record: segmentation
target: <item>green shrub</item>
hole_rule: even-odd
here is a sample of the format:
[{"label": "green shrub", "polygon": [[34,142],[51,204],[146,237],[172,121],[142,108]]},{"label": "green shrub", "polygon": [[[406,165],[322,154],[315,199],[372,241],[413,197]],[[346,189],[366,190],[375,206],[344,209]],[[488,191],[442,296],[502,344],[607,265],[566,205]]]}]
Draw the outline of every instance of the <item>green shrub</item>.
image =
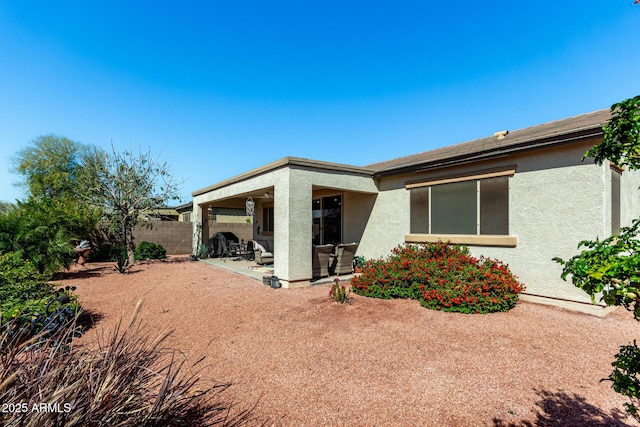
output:
[{"label": "green shrub", "polygon": [[12,319],[18,324],[22,325],[30,321],[40,314],[45,314],[47,305],[50,301],[66,291],[70,301],[63,304],[55,302],[50,306],[51,310],[64,306],[69,307],[74,313],[78,308],[77,298],[70,293],[71,287],[55,289],[55,285],[46,282],[47,275],[38,272],[37,268],[29,261],[23,259],[19,253],[12,252],[0,255],[0,321],[5,322]]},{"label": "green shrub", "polygon": [[166,258],[166,249],[162,245],[145,241],[143,241],[136,247],[135,252],[135,256],[136,260],[157,259],[162,259]]},{"label": "green shrub", "polygon": [[448,245],[444,243],[429,243],[425,244],[397,246],[386,260],[375,260],[367,262],[363,274],[352,279],[352,287],[355,294],[379,298],[404,298],[417,299],[426,307],[440,310],[467,313],[488,313],[508,310],[513,307],[524,287],[509,270],[507,266],[498,261],[470,256],[467,247]]},{"label": "green shrub", "polygon": [[628,398],[629,402],[624,404],[625,409],[636,421],[640,422],[640,351],[635,340],[632,345],[621,346],[615,360],[612,364],[614,370],[606,380],[611,381],[614,391]]},{"label": "green shrub", "polygon": [[13,318],[22,324],[39,314],[44,313],[48,301],[55,297],[54,286],[46,282],[46,275],[39,272],[35,265],[29,261],[23,259],[19,253],[11,252],[0,255],[0,309],[2,313],[1,320],[6,321]]},{"label": "green shrub", "polygon": [[632,227],[622,227],[619,233],[601,241],[597,239],[593,241],[585,240],[578,243],[578,249],[582,248],[581,253],[566,261],[558,257],[552,258],[563,266],[561,277],[565,281],[570,274],[573,284],[591,295],[592,302],[596,303],[596,295],[603,302],[610,306],[623,306],[628,310],[634,313],[636,319],[640,321],[640,219],[634,219]]},{"label": "green shrub", "polygon": [[44,197],[39,199],[30,199],[25,202],[18,202],[16,207],[5,214],[0,214],[0,253],[13,252],[19,253],[23,259],[28,260],[42,273],[47,273],[49,277],[62,268],[67,268],[73,261],[75,255],[72,242],[88,236],[96,223],[96,213],[89,209],[70,200],[61,201]]},{"label": "green shrub", "polygon": [[[19,333],[14,323],[0,325],[0,401],[21,406],[3,414],[3,425],[32,427],[41,426],[202,426],[240,426],[252,421],[251,409],[245,410],[233,408],[225,392],[230,384],[211,382],[203,385],[198,366],[186,366],[189,373],[185,374],[184,360],[176,352],[163,348],[168,334],[162,334],[156,337],[140,327],[134,316],[126,328],[119,321],[110,335],[104,332],[97,334],[97,344],[76,346],[70,339],[76,330],[74,322],[59,330],[46,341],[48,347],[34,346],[37,338],[30,339]],[[34,403],[58,404],[55,410],[44,411],[32,410]]]}]

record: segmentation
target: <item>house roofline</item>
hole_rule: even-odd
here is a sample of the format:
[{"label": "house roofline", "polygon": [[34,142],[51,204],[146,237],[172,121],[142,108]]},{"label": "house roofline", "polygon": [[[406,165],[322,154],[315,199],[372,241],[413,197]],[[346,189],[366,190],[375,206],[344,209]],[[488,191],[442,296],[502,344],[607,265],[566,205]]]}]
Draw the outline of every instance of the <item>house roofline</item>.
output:
[{"label": "house roofline", "polygon": [[233,177],[207,187],[192,192],[193,197],[236,183],[250,179],[276,170],[285,167],[298,167],[326,171],[332,171],[374,177],[374,170],[357,166],[342,164],[288,156]]},{"label": "house roofline", "polygon": [[193,197],[285,167],[295,167],[316,170],[346,173],[375,178],[397,175],[437,168],[462,165],[474,162],[493,159],[513,154],[548,148],[565,144],[577,143],[602,137],[603,133],[602,127],[608,120],[611,113],[607,110],[599,110],[593,112],[509,132],[497,132],[493,137],[487,137],[382,162],[368,165],[362,167],[295,157],[286,157],[199,190],[192,192]]},{"label": "house roofline", "polygon": [[552,135],[543,138],[535,137],[511,145],[498,147],[489,150],[468,152],[464,154],[439,158],[432,160],[425,159],[415,162],[377,170],[375,174],[376,177],[383,177],[425,170],[429,169],[461,165],[469,163],[492,159],[509,155],[571,143],[581,142],[596,138],[602,137],[603,133],[601,124],[596,126],[588,126],[581,129],[575,129],[571,131]]},{"label": "house roofline", "polygon": [[181,211],[184,211],[191,208],[192,209],[193,202],[191,201],[190,201],[172,208],[179,212]]}]

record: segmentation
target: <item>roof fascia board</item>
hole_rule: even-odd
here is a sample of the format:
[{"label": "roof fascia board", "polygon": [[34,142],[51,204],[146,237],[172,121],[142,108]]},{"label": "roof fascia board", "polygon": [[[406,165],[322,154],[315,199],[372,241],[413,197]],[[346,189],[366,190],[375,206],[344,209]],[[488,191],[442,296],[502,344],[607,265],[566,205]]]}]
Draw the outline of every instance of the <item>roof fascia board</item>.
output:
[{"label": "roof fascia board", "polygon": [[297,167],[316,170],[331,171],[354,174],[373,177],[375,172],[373,170],[351,165],[325,162],[302,158],[292,157],[286,157],[263,166],[254,169],[236,176],[196,191],[192,192],[193,197],[236,183],[250,179],[276,170],[285,167]]},{"label": "roof fascia board", "polygon": [[382,177],[435,169],[438,168],[462,165],[470,163],[502,157],[513,154],[546,148],[559,145],[584,141],[603,136],[602,127],[591,127],[568,133],[558,134],[543,138],[538,138],[522,141],[516,144],[496,148],[491,150],[483,151],[478,151],[466,154],[430,161],[427,160],[381,170],[376,172],[375,177]]}]

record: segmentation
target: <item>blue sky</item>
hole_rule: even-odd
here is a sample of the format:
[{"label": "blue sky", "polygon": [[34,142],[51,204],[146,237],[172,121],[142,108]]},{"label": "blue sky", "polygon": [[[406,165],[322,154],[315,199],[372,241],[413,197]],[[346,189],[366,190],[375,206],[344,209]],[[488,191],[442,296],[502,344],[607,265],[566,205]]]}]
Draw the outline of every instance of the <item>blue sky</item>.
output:
[{"label": "blue sky", "polygon": [[0,0],[0,200],[11,201],[23,198],[22,190],[12,185],[19,178],[9,173],[10,157],[37,136],[52,133],[105,148],[150,150],[160,159],[169,163],[176,179],[182,181],[182,201],[189,201],[191,192],[288,155],[333,162],[363,165],[482,137],[503,129],[512,130],[605,108],[617,101],[640,94],[640,49],[638,43],[640,8],[632,0],[441,2],[409,1],[259,1],[123,2]]}]

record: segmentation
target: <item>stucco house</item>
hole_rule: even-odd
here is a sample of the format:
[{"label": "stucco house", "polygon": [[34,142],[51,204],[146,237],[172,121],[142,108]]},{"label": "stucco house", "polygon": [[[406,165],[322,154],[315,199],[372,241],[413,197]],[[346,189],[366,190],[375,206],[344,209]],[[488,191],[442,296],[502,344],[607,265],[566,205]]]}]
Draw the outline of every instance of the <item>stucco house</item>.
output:
[{"label": "stucco house", "polygon": [[577,245],[580,240],[608,237],[640,214],[640,175],[609,164],[598,166],[590,159],[581,160],[584,152],[602,140],[602,127],[611,116],[608,109],[517,130],[497,132],[492,136],[362,167],[291,157],[284,158],[210,186],[193,192],[194,249],[209,236],[200,235],[210,207],[243,208],[249,196],[256,203],[253,225],[254,238],[272,239],[275,257],[274,270],[284,287],[309,286],[312,273],[312,249],[314,244],[359,242],[357,254],[369,258],[385,257],[396,245],[407,242],[446,241],[468,245],[472,253],[505,261],[527,287],[523,299],[574,307],[590,304],[590,298],[582,291],[560,279],[561,266],[551,260],[557,256],[567,259],[577,253]]}]

